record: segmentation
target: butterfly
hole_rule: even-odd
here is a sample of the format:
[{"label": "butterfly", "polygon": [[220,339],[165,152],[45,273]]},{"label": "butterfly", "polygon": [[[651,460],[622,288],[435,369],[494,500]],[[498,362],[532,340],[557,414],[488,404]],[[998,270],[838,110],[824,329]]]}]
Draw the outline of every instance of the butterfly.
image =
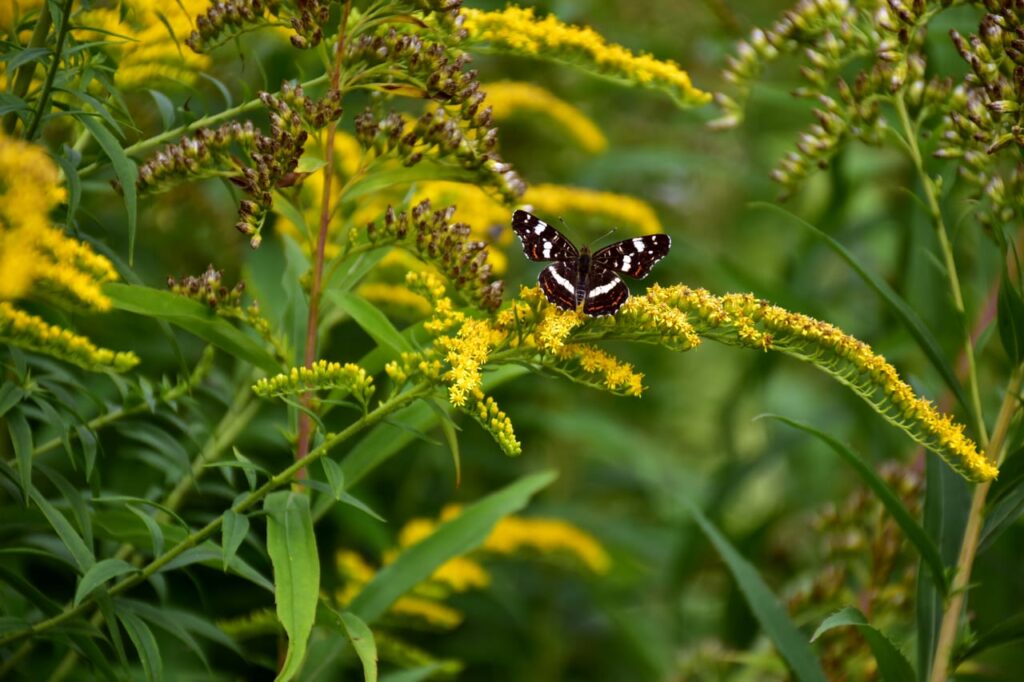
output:
[{"label": "butterfly", "polygon": [[666,256],[671,246],[671,238],[665,234],[647,235],[617,242],[591,254],[588,247],[578,249],[559,231],[526,211],[516,209],[512,218],[512,226],[522,243],[525,255],[532,261],[556,261],[541,271],[538,282],[546,297],[551,303],[564,310],[575,310],[582,304],[584,313],[593,316],[614,315],[630,296],[630,290],[616,272],[636,278],[646,278],[654,264]]}]

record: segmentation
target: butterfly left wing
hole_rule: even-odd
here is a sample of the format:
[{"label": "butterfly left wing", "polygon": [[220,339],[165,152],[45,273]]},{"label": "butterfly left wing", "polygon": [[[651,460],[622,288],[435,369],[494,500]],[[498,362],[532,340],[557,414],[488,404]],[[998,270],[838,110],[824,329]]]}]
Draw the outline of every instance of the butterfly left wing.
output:
[{"label": "butterfly left wing", "polygon": [[516,210],[513,215],[512,226],[521,241],[525,255],[532,261],[575,261],[579,255],[575,246],[563,235],[556,229],[528,212],[520,210]]},{"label": "butterfly left wing", "polygon": [[629,288],[619,276],[609,269],[593,268],[588,279],[588,288],[583,306],[583,312],[592,316],[605,316],[615,314],[630,296]]},{"label": "butterfly left wing", "polygon": [[593,257],[594,264],[639,279],[645,278],[650,272],[654,264],[666,256],[671,246],[671,238],[665,234],[655,234],[638,237],[617,242],[596,252]]},{"label": "butterfly left wing", "polygon": [[576,294],[576,273],[567,263],[560,261],[552,264],[542,270],[538,280],[540,287],[548,301],[560,308],[567,311],[575,310],[577,305]]}]

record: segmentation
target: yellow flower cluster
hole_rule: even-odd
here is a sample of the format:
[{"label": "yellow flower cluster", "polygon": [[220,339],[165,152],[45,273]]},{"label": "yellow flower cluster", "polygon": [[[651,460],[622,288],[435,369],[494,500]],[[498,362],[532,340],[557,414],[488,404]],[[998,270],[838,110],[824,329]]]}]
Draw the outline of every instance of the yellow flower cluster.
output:
[{"label": "yellow flower cluster", "polygon": [[548,184],[532,185],[523,197],[523,203],[532,207],[538,214],[551,216],[572,213],[604,216],[626,229],[629,234],[655,234],[663,231],[662,225],[653,208],[645,202],[632,196],[583,188]]},{"label": "yellow flower cluster", "polygon": [[46,323],[43,319],[19,310],[9,303],[0,301],[0,342],[55,357],[90,371],[107,371],[124,372],[139,364],[139,358],[132,352],[117,352],[97,347],[88,339],[63,328]]},{"label": "yellow flower cluster", "polygon": [[79,16],[78,24],[96,29],[75,32],[82,39],[105,40],[107,50],[119,63],[113,75],[117,86],[126,89],[137,89],[152,86],[154,79],[164,79],[189,85],[195,82],[199,74],[209,69],[211,61],[209,57],[195,53],[181,43],[192,31],[195,17],[208,9],[209,0],[180,0],[168,3],[155,0],[123,0],[119,6],[88,11]]},{"label": "yellow flower cluster", "polygon": [[557,354],[563,349],[566,339],[573,330],[585,322],[587,318],[581,311],[564,311],[552,306],[546,310],[536,328],[535,335],[539,347],[544,351]]},{"label": "yellow flower cluster", "polygon": [[[565,347],[558,354],[558,358],[574,361],[583,372],[596,378],[598,384],[612,392],[634,397],[639,397],[643,392],[643,374],[636,372],[631,364],[620,360],[597,347],[587,344],[576,343]],[[578,375],[572,374],[573,378],[578,379]]]},{"label": "yellow flower cluster", "polygon": [[269,397],[291,395],[321,390],[345,389],[364,407],[368,404],[374,391],[373,378],[361,367],[352,363],[341,364],[320,359],[310,367],[294,367],[288,372],[260,379],[252,387],[253,392],[260,397]]},{"label": "yellow flower cluster", "polygon": [[42,4],[41,0],[4,0],[0,5],[0,35],[6,35],[15,28],[15,22],[20,19],[31,10],[38,8]]},{"label": "yellow flower cluster", "polygon": [[110,310],[111,302],[101,291],[102,283],[117,279],[116,271],[108,259],[96,253],[87,245],[65,235],[50,223],[49,214],[65,197],[65,190],[59,186],[57,168],[42,148],[7,136],[0,132],[0,300],[3,304],[0,340],[38,352],[45,353],[93,371],[113,370],[122,372],[138,363],[138,358],[132,353],[118,353],[96,347],[87,339],[18,310],[8,302],[31,295],[67,309]]},{"label": "yellow flower cluster", "polygon": [[681,285],[665,288],[653,285],[637,306],[641,308],[651,305],[672,307],[685,314],[700,335],[723,342],[766,350],[777,350],[809,362],[851,388],[888,421],[905,431],[913,439],[942,457],[952,468],[973,481],[992,480],[999,472],[965,434],[962,426],[937,410],[931,402],[917,396],[909,386],[901,380],[895,368],[863,342],[844,333],[832,325],[798,313],[791,312],[747,294],[733,294],[717,297],[702,289],[691,289]]},{"label": "yellow flower cluster", "polygon": [[487,359],[490,349],[490,325],[486,320],[466,319],[455,337],[441,337],[434,343],[445,352],[445,358],[451,368],[444,377],[449,383],[449,399],[453,406],[460,407],[465,406],[467,397],[479,391],[481,383],[480,369]]},{"label": "yellow flower cluster", "polygon": [[542,554],[554,554],[562,552],[575,556],[588,568],[595,573],[604,574],[609,570],[611,561],[603,546],[591,535],[566,521],[555,519],[516,517],[505,518],[498,522],[482,546],[482,551],[506,555],[512,554],[525,550],[533,550]]},{"label": "yellow flower cluster", "polygon": [[590,28],[567,25],[551,14],[540,20],[532,9],[513,6],[503,10],[490,12],[473,9],[463,10],[469,44],[481,44],[518,54],[569,63],[590,71],[622,81],[667,92],[681,107],[700,106],[710,101],[711,95],[692,86],[689,76],[675,62],[659,60],[648,54],[636,54],[622,46],[608,43],[600,34]]},{"label": "yellow flower cluster", "polygon": [[516,81],[498,81],[486,84],[484,88],[487,94],[485,105],[491,106],[494,118],[499,121],[521,114],[548,119],[556,124],[560,130],[587,152],[594,153],[603,152],[607,147],[608,142],[601,130],[590,118],[575,106],[559,98],[548,90],[533,83]]},{"label": "yellow flower cluster", "polygon": [[367,282],[359,286],[356,291],[363,298],[375,304],[379,307],[408,313],[414,316],[428,315],[431,311],[431,307],[428,301],[422,296],[412,291],[405,285],[382,282]]},{"label": "yellow flower cluster", "polygon": [[476,419],[481,426],[490,433],[506,455],[511,456],[519,456],[522,451],[521,445],[515,435],[513,426],[507,414],[501,410],[493,398],[484,394],[479,389],[473,392],[474,403],[467,412]]}]

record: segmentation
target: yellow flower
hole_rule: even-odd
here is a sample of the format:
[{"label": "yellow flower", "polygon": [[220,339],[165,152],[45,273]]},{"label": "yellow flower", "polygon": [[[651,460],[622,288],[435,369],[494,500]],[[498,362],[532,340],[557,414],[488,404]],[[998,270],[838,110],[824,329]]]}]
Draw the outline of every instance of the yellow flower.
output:
[{"label": "yellow flower", "polygon": [[532,518],[509,516],[498,522],[482,546],[483,551],[506,555],[515,553],[525,549],[532,549],[544,554],[549,554],[561,551],[573,554],[595,573],[603,574],[608,571],[611,561],[603,547],[594,537],[566,521],[555,519]]},{"label": "yellow flower", "polygon": [[209,4],[208,0],[178,0],[174,2],[159,2],[155,0],[123,0],[124,16],[122,21],[122,7],[86,11],[78,18],[77,25],[100,29],[96,31],[82,30],[75,33],[80,39],[106,40],[105,47],[118,62],[114,75],[115,82],[120,88],[129,89],[149,87],[155,79],[167,79],[189,85],[195,82],[199,74],[209,69],[211,58],[196,53],[185,47],[183,41],[194,30],[194,17],[205,12]]},{"label": "yellow flower", "polygon": [[363,405],[367,405],[374,391],[373,378],[361,367],[353,363],[342,364],[321,359],[309,367],[293,367],[289,372],[262,378],[252,386],[253,393],[261,397],[282,396],[320,390],[346,389]]},{"label": "yellow flower", "polygon": [[41,6],[43,0],[3,0],[0,4],[0,35],[5,35],[12,31],[15,27],[15,22],[23,17],[29,12],[36,9]]},{"label": "yellow flower", "polygon": [[430,303],[422,296],[412,291],[404,285],[381,282],[370,282],[359,285],[356,292],[365,299],[381,307],[398,309],[419,316],[428,315],[431,311]]},{"label": "yellow flower", "polygon": [[545,88],[528,82],[506,81],[498,81],[483,85],[487,95],[485,105],[492,106],[494,119],[500,121],[521,113],[528,115],[532,118],[540,116],[551,120],[583,149],[591,153],[600,153],[607,148],[607,139],[595,123],[585,114],[575,106],[559,98]]},{"label": "yellow flower", "polygon": [[710,101],[711,95],[693,86],[687,73],[672,61],[659,60],[648,54],[636,54],[622,46],[608,43],[600,34],[590,28],[566,25],[551,14],[539,20],[532,9],[513,6],[499,11],[489,12],[473,9],[463,9],[469,44],[482,44],[514,53],[574,64],[583,69],[645,87],[657,89],[668,93],[682,108],[703,105]]},{"label": "yellow flower", "polygon": [[621,361],[599,348],[586,344],[570,344],[562,349],[558,355],[563,359],[569,359],[575,361],[584,372],[595,377],[609,391],[635,397],[639,397],[644,390],[642,373],[637,373],[631,364]]},{"label": "yellow flower", "polygon": [[56,357],[90,371],[126,371],[138,364],[139,358],[132,352],[117,352],[96,347],[89,339],[57,326],[48,324],[42,319],[19,310],[9,303],[0,301],[0,342]]},{"label": "yellow flower", "polygon": [[587,318],[581,311],[563,311],[551,306],[538,325],[535,334],[540,348],[546,352],[558,353],[564,345],[566,339],[571,331],[585,322]]},{"label": "yellow flower", "polygon": [[455,337],[440,337],[435,343],[445,351],[445,357],[451,368],[445,377],[449,384],[449,399],[453,406],[461,407],[465,405],[467,397],[478,392],[481,382],[480,369],[487,359],[490,349],[490,327],[488,322],[484,320],[467,319]]},{"label": "yellow flower", "polygon": [[653,208],[644,201],[631,196],[582,188],[548,184],[532,185],[523,197],[523,203],[532,206],[537,213],[544,215],[563,215],[567,213],[576,212],[590,215],[594,214],[604,216],[627,230],[629,234],[652,234],[662,232],[662,226]]}]

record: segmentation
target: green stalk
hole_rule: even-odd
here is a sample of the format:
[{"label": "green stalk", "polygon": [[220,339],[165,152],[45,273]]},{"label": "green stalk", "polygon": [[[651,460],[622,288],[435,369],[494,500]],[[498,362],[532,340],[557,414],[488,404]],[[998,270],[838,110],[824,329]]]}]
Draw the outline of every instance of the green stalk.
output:
[{"label": "green stalk", "polygon": [[[304,458],[291,464],[231,508],[235,513],[243,513],[252,508],[271,492],[291,482],[300,470],[328,454],[332,448],[350,438],[360,431],[381,421],[389,415],[414,401],[429,391],[429,386],[422,385],[382,403],[375,409],[363,416],[340,432],[327,435],[323,443]],[[220,529],[224,518],[222,514],[197,531],[192,533],[172,548],[153,560],[138,572],[112,586],[107,593],[113,597],[136,587],[187,550],[193,548],[209,538]],[[5,646],[48,631],[55,627],[84,614],[93,604],[93,598],[89,597],[82,601],[78,606],[27,627],[0,635],[0,646]]]},{"label": "green stalk", "polygon": [[[52,23],[52,18],[49,11],[49,3],[43,2],[41,6],[39,15],[27,48],[38,48],[44,46]],[[19,67],[13,83],[11,94],[19,98],[23,97],[28,90],[35,70],[35,62],[33,61]],[[10,112],[4,116],[3,123],[4,131],[9,134],[13,133],[18,119],[16,112]]]},{"label": "green stalk", "polygon": [[32,140],[38,131],[49,102],[49,97],[57,71],[61,63],[63,47],[69,29],[71,9],[74,0],[66,0],[62,9],[61,23],[59,29],[53,59],[50,65],[43,88],[39,97],[36,111],[31,124],[26,132],[25,139]]}]

